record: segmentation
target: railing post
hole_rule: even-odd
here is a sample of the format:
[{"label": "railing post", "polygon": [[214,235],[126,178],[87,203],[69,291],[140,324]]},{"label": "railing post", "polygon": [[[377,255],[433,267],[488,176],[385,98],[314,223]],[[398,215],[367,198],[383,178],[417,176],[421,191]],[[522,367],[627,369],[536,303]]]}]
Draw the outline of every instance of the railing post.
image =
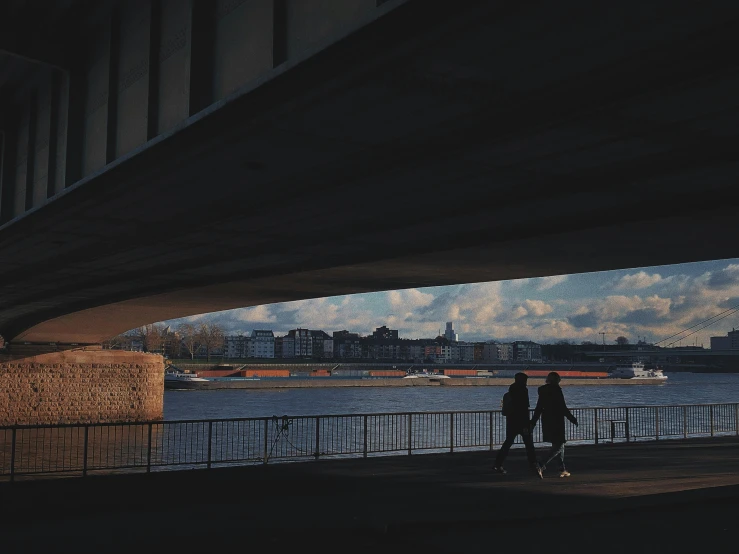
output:
[{"label": "railing post", "polygon": [[15,427],[13,427],[12,432],[11,456],[10,465],[10,481],[13,482],[15,475],[15,466],[16,444],[16,431],[17,431]]},{"label": "railing post", "polygon": [[368,451],[368,416],[365,414],[363,418],[363,457],[367,459]]},{"label": "railing post", "polygon": [[147,468],[146,470],[149,474],[151,470],[151,465],[152,443],[152,425],[151,421],[148,425],[148,432],[147,455]]},{"label": "railing post", "polygon": [[594,408],[594,444],[597,445],[599,444],[599,437],[598,412],[598,408]]},{"label": "railing post", "polygon": [[408,456],[412,455],[412,415],[410,412],[408,415],[407,429],[408,427],[408,444],[407,442],[408,450]]},{"label": "railing post", "polygon": [[266,417],[264,420],[264,427],[263,431],[264,435],[263,444],[264,450],[263,463],[266,465],[268,462],[268,421]]},{"label": "railing post", "polygon": [[739,435],[739,403],[735,403],[735,433],[738,437]]},{"label": "railing post", "polygon": [[450,414],[450,453],[454,453],[454,414],[452,411]]},{"label": "railing post", "polygon": [[655,428],[656,440],[659,440],[660,430],[659,409],[659,407],[655,406]]},{"label": "railing post", "polygon": [[489,432],[490,450],[492,451],[494,448],[494,412],[491,410],[489,414]]},{"label": "railing post", "polygon": [[687,429],[687,406],[683,406],[682,408],[683,416],[683,431],[684,439],[687,439],[688,434]]},{"label": "railing post", "polygon": [[88,464],[88,455],[89,425],[85,425],[84,428],[83,456],[83,477],[87,476]]},{"label": "railing post", "polygon": [[714,406],[713,404],[709,406],[710,414],[710,432],[712,438],[714,435]]},{"label": "railing post", "polygon": [[630,442],[630,426],[629,409],[630,408],[626,407],[625,412],[625,427],[626,443]]},{"label": "railing post", "polygon": [[211,469],[212,461],[211,463],[212,455],[212,421],[208,421],[208,436],[207,459],[207,469]]},{"label": "railing post", "polygon": [[318,460],[320,453],[320,416],[317,416],[316,419],[315,445],[315,451],[314,456],[316,460]]}]

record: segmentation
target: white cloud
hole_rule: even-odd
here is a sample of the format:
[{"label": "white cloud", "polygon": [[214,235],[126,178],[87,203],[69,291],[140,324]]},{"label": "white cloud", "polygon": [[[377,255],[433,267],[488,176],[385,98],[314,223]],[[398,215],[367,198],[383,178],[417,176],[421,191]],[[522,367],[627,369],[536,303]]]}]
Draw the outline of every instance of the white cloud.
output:
[{"label": "white cloud", "polygon": [[601,320],[610,320],[622,317],[631,312],[643,308],[643,303],[642,298],[636,295],[632,296],[614,295],[606,297],[604,300],[596,303],[596,310]]},{"label": "white cloud", "polygon": [[275,322],[276,318],[272,311],[271,307],[268,305],[261,305],[252,307],[233,310],[233,313],[236,319],[245,322]]},{"label": "white cloud", "polygon": [[661,275],[656,273],[651,275],[643,271],[640,271],[635,274],[625,275],[617,281],[614,288],[618,290],[629,289],[644,289],[669,280],[670,279],[663,279]]},{"label": "white cloud", "polygon": [[550,305],[540,300],[531,300],[527,299],[525,302],[528,311],[534,315],[540,317],[547,314],[553,312],[553,307]]},{"label": "white cloud", "polygon": [[591,311],[597,314],[597,317],[603,322],[616,320],[624,317],[633,312],[645,310],[651,310],[661,317],[669,315],[673,300],[655,295],[643,298],[637,295],[630,296],[618,295],[613,295],[594,302],[587,308],[580,307],[575,313],[577,315]]},{"label": "white cloud", "polygon": [[558,276],[551,276],[538,279],[539,283],[538,282],[537,290],[542,291],[550,289],[564,282],[568,279],[568,275],[560,275]]},{"label": "white cloud", "polygon": [[459,321],[461,318],[461,310],[459,304],[451,304],[448,310],[448,315],[447,319],[451,321]]},{"label": "white cloud", "polygon": [[483,325],[489,323],[503,311],[503,302],[500,294],[501,286],[500,282],[493,282],[491,283],[478,283],[463,286],[457,298],[458,309],[461,314],[460,318],[465,320],[469,319],[478,324]]},{"label": "white cloud", "polygon": [[344,329],[360,331],[367,334],[375,327],[383,323],[386,315],[379,320],[377,314],[366,308],[362,297],[356,296],[347,302],[343,301],[337,304],[326,298],[312,299],[287,303],[282,305],[286,311],[296,310],[294,320],[297,325],[293,325],[288,328],[300,327],[327,331],[330,335],[332,331]]},{"label": "white cloud", "polygon": [[387,299],[392,307],[415,308],[428,306],[435,298],[433,294],[421,292],[419,289],[413,289],[399,290],[387,292]]}]

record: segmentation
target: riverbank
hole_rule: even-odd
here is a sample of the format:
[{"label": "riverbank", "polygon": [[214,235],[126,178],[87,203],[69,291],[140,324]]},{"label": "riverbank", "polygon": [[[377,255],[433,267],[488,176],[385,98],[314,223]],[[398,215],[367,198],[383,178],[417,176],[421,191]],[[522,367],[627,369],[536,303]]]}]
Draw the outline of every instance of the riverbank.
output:
[{"label": "riverbank", "polygon": [[[317,377],[310,378],[262,379],[258,380],[244,379],[217,379],[202,381],[165,382],[165,389],[170,390],[202,390],[310,388],[351,387],[404,387],[437,386],[453,387],[460,386],[489,386],[508,387],[513,380],[506,378],[456,378],[442,379],[431,377],[422,377],[411,379],[395,378],[341,379]],[[662,384],[665,380],[653,379],[565,379],[561,381],[561,386],[607,386],[614,385],[623,386],[656,385]],[[533,387],[543,385],[546,380],[539,378],[529,378],[528,385]]]}]

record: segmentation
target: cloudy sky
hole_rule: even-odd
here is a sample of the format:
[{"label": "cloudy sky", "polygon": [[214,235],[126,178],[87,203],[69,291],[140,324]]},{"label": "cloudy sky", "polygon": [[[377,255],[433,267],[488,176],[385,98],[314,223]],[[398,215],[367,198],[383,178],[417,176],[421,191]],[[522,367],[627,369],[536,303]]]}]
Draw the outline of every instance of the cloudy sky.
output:
[{"label": "cloudy sky", "polygon": [[605,342],[612,344],[619,335],[626,336],[632,343],[640,339],[655,343],[691,327],[687,332],[659,344],[664,347],[681,338],[675,345],[710,345],[710,336],[724,335],[734,327],[739,327],[739,312],[731,314],[703,329],[698,323],[739,305],[739,259],[529,279],[413,289],[334,297],[252,307],[212,313],[164,322],[174,326],[185,321],[215,320],[224,326],[228,334],[249,333],[254,329],[272,329],[278,336],[298,327],[323,330],[329,333],[344,329],[365,335],[382,325],[398,330],[401,338],[433,338],[451,320],[461,340],[531,340],[541,343],[551,343],[562,340],[602,342],[601,332],[605,332]]}]

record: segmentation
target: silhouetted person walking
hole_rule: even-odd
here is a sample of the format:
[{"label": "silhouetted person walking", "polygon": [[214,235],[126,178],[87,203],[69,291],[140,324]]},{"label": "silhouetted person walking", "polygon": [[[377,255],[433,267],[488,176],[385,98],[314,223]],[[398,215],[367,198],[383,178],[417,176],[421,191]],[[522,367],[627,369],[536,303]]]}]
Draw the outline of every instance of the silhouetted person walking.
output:
[{"label": "silhouetted person walking", "polygon": [[503,413],[506,418],[506,438],[496,457],[494,471],[505,475],[506,472],[502,465],[509,451],[517,436],[521,435],[524,443],[529,464],[533,470],[537,471],[536,456],[531,433],[532,426],[529,415],[530,402],[527,387],[527,374],[519,372],[514,377],[514,383],[509,386],[508,397],[504,397]]},{"label": "silhouetted person walking", "polygon": [[562,390],[559,384],[561,379],[558,373],[550,372],[546,379],[546,384],[538,388],[538,400],[531,423],[532,428],[541,416],[543,440],[552,444],[551,448],[544,458],[538,464],[539,476],[543,478],[543,472],[548,464],[556,459],[558,463],[561,477],[570,477],[564,462],[565,442],[566,444],[564,418],[570,420],[574,425],[578,425],[577,418],[571,413],[566,404]]}]

